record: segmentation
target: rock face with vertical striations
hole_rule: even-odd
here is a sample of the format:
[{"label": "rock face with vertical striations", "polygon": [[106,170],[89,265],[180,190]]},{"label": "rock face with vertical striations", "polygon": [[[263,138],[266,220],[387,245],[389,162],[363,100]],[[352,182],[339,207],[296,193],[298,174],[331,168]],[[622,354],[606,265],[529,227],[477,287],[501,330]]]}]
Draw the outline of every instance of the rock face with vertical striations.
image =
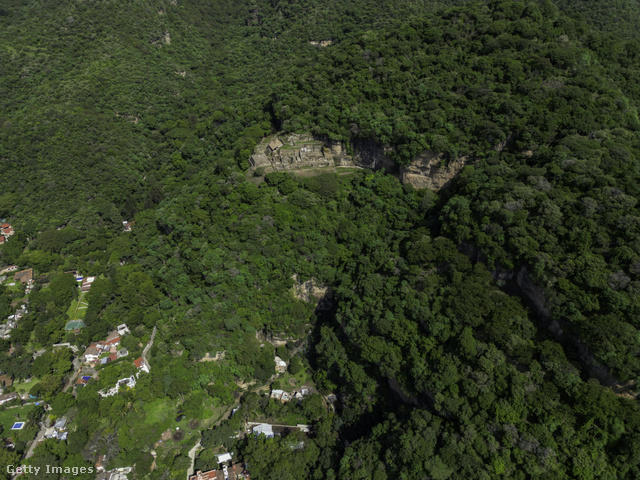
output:
[{"label": "rock face with vertical striations", "polygon": [[467,162],[467,157],[460,157],[448,163],[444,161],[443,154],[438,154],[427,150],[417,157],[408,165],[401,168],[401,179],[403,183],[409,183],[418,188],[427,188],[436,191],[446,187],[460,172]]}]

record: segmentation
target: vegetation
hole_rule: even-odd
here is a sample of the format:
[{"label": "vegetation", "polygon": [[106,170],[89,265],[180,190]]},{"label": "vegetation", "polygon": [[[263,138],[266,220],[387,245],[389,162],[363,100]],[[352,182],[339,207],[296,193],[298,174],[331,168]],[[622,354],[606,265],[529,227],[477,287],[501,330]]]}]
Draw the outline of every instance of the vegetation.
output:
[{"label": "vegetation", "polygon": [[[7,280],[0,288],[0,318],[7,318],[23,300],[29,308],[0,346],[0,372],[20,383],[6,391],[25,391],[52,406],[48,416],[69,418],[68,441],[47,440],[37,447],[29,465],[88,466],[106,454],[109,468],[135,465],[134,478],[181,478],[191,463],[186,453],[203,438],[195,468],[213,468],[216,453],[228,449],[250,465],[252,478],[312,479],[467,478],[640,479],[638,386],[640,381],[640,210],[639,54],[635,5],[613,2],[629,20],[615,27],[603,17],[603,2],[550,1],[416,2],[328,1],[187,1],[83,2],[12,0],[0,6],[0,151],[2,166],[0,213],[17,231],[0,248],[0,263],[35,269],[33,290]],[[296,177],[286,172],[246,172],[248,158],[258,140],[277,132],[306,132],[327,143],[340,141],[349,153],[387,151],[400,167],[425,150],[468,164],[445,192],[418,190],[381,171],[359,170]],[[132,331],[121,340],[130,355],[98,368],[84,387],[62,390],[75,373],[72,350],[51,345],[66,341],[82,352],[123,322]],[[1,439],[13,410],[30,418],[13,451],[0,449],[1,462],[19,462],[44,411],[30,406],[0,410]],[[295,429],[273,440],[246,433],[245,422],[311,425],[308,435]],[[138,375],[136,387],[106,398],[98,394],[137,371],[132,362],[146,347],[151,372]],[[329,289],[319,306],[296,298],[294,286],[310,280]],[[313,392],[300,402],[269,399],[270,389],[296,390],[303,385]],[[98,277],[82,297],[72,271]],[[86,326],[77,334],[63,329],[70,318],[82,318]],[[288,362],[288,373],[276,375],[275,355]],[[131,232],[124,232],[122,222],[135,220]]]}]

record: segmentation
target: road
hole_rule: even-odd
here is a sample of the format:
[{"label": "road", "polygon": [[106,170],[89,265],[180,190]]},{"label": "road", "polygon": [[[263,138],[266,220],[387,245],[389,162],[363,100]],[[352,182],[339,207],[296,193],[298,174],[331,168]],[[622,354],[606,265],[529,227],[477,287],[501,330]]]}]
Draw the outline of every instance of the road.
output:
[{"label": "road", "polygon": [[194,474],[194,467],[195,459],[199,450],[201,447],[201,442],[199,439],[197,443],[189,452],[188,455],[190,459],[190,466],[187,472],[187,480],[188,480],[190,476]]},{"label": "road", "polygon": [[42,418],[45,420],[40,422],[41,427],[35,438],[32,442],[27,451],[24,458],[26,459],[30,458],[33,454],[34,450],[38,443],[44,439],[44,435],[46,430],[49,426],[48,414],[45,410],[45,412]]},{"label": "road", "polygon": [[149,368],[150,370],[150,365],[148,361],[147,360],[146,356],[148,352],[153,345],[157,329],[158,328],[154,326],[150,340],[148,344],[144,348],[141,356],[144,362]]},{"label": "road", "polygon": [[73,362],[74,373],[71,376],[62,391],[65,392],[73,385],[73,383],[77,377],[81,370],[82,365],[80,361],[79,357],[74,357]]}]

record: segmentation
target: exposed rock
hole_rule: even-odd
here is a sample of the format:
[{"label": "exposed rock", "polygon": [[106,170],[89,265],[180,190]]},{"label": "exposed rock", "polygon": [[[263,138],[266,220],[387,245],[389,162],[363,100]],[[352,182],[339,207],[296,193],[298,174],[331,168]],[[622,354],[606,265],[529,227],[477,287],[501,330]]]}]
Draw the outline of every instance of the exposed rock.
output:
[{"label": "exposed rock", "polygon": [[405,167],[401,168],[401,179],[403,183],[409,183],[418,188],[427,188],[436,191],[446,187],[459,173],[466,164],[467,157],[460,157],[445,165],[443,154],[427,151],[418,156],[415,160]]},{"label": "exposed rock", "polygon": [[554,336],[559,343],[574,350],[580,363],[589,375],[600,381],[603,385],[610,386],[618,385],[617,381],[611,374],[609,369],[597,361],[584,342],[576,334],[571,332],[570,325],[562,319],[554,318],[547,306],[547,299],[543,288],[535,284],[526,265],[513,270],[504,271],[499,269],[493,272],[494,278],[502,284],[509,282],[505,288],[508,292],[520,295],[530,302],[532,308],[538,315],[538,319]]},{"label": "exposed rock", "polygon": [[264,139],[256,147],[249,160],[252,169],[261,168],[266,173],[274,171],[292,171],[303,168],[324,168],[335,171],[336,167],[354,167],[375,170],[383,169],[387,172],[398,176],[403,183],[409,183],[418,188],[427,188],[437,191],[446,187],[467,163],[467,157],[461,157],[445,165],[443,154],[427,151],[418,156],[411,164],[400,169],[391,156],[393,147],[366,140],[354,140],[351,154],[344,142],[321,137],[315,137],[310,134],[292,134],[268,137]]},{"label": "exposed rock", "polygon": [[139,122],[139,117],[135,116],[137,115],[127,114],[121,114],[117,111],[116,110],[115,115],[118,117],[124,118],[126,120],[132,122],[136,124]]},{"label": "exposed rock", "polygon": [[295,282],[293,289],[293,293],[296,298],[307,303],[317,303],[326,296],[329,290],[328,288],[319,286],[317,280],[313,278],[310,279],[305,282],[299,282],[296,273],[292,277]]},{"label": "exposed rock", "polygon": [[168,44],[166,45],[171,44],[171,37],[169,32],[167,31],[162,35],[151,42],[153,45],[162,44],[160,43]]},{"label": "exposed rock", "polygon": [[277,348],[277,347],[286,345],[290,341],[295,339],[281,337],[277,337],[272,334],[261,331],[256,331],[256,338],[259,342],[264,343],[269,343],[273,346]]},{"label": "exposed rock", "polygon": [[308,167],[320,168],[340,166],[354,166],[353,159],[344,153],[344,148],[341,142],[331,142],[326,145],[323,141],[316,139],[309,134],[290,134],[292,135],[278,136],[265,138],[255,149],[249,160],[252,168],[263,168],[266,172],[275,171],[285,171]]},{"label": "exposed rock", "polygon": [[332,44],[332,40],[327,40],[323,41],[309,41],[309,45],[310,44],[315,46],[326,47]]},{"label": "exposed rock", "polygon": [[357,166],[374,170],[384,169],[390,173],[397,173],[398,167],[389,154],[394,150],[389,146],[385,146],[373,141],[361,140],[356,140],[354,143],[354,161]]},{"label": "exposed rock", "polygon": [[226,354],[226,351],[220,351],[222,352],[217,352],[215,356],[211,356],[207,351],[205,355],[205,356],[198,361],[201,362],[206,362],[219,361],[225,358]]}]

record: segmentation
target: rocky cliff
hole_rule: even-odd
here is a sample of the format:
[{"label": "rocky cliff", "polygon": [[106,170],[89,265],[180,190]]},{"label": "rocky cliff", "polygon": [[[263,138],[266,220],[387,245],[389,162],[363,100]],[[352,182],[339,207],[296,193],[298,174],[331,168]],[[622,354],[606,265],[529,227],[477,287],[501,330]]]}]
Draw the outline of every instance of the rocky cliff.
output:
[{"label": "rocky cliff", "polygon": [[332,291],[328,287],[320,285],[317,279],[312,278],[302,283],[298,278],[297,274],[293,274],[292,278],[295,282],[292,291],[293,295],[298,299],[305,302],[315,304],[316,308],[316,311],[326,311],[332,308],[334,300]]},{"label": "rocky cliff", "polygon": [[443,155],[428,151],[421,154],[407,166],[402,168],[400,172],[401,179],[403,183],[409,183],[418,189],[427,188],[436,191],[446,187],[460,172],[467,162],[467,157],[461,157],[447,164]]},{"label": "rocky cliff", "polygon": [[[548,329],[558,342],[565,347],[571,348],[575,353],[578,360],[587,373],[598,380],[604,385],[609,386],[619,385],[618,381],[611,375],[609,368],[599,363],[579,336],[572,332],[569,324],[562,319],[554,318],[547,306],[548,304],[544,289],[535,283],[527,267],[522,266],[512,270],[504,270],[498,269],[492,273],[495,280],[505,285],[504,289],[509,293],[516,294],[528,301],[533,310],[537,313],[537,320]],[[462,250],[468,253],[468,246]]]},{"label": "rocky cliff", "polygon": [[331,171],[341,167],[352,167],[376,170],[382,169],[399,177],[403,183],[409,183],[418,188],[428,188],[435,191],[445,188],[467,163],[466,157],[461,157],[446,164],[443,154],[428,151],[424,152],[408,165],[400,169],[391,157],[393,147],[381,145],[373,141],[355,140],[351,152],[347,150],[345,143],[319,137],[314,137],[310,134],[290,134],[267,137],[256,147],[249,161],[253,169],[260,169],[266,173],[276,171],[292,171],[305,168],[324,169]]}]

